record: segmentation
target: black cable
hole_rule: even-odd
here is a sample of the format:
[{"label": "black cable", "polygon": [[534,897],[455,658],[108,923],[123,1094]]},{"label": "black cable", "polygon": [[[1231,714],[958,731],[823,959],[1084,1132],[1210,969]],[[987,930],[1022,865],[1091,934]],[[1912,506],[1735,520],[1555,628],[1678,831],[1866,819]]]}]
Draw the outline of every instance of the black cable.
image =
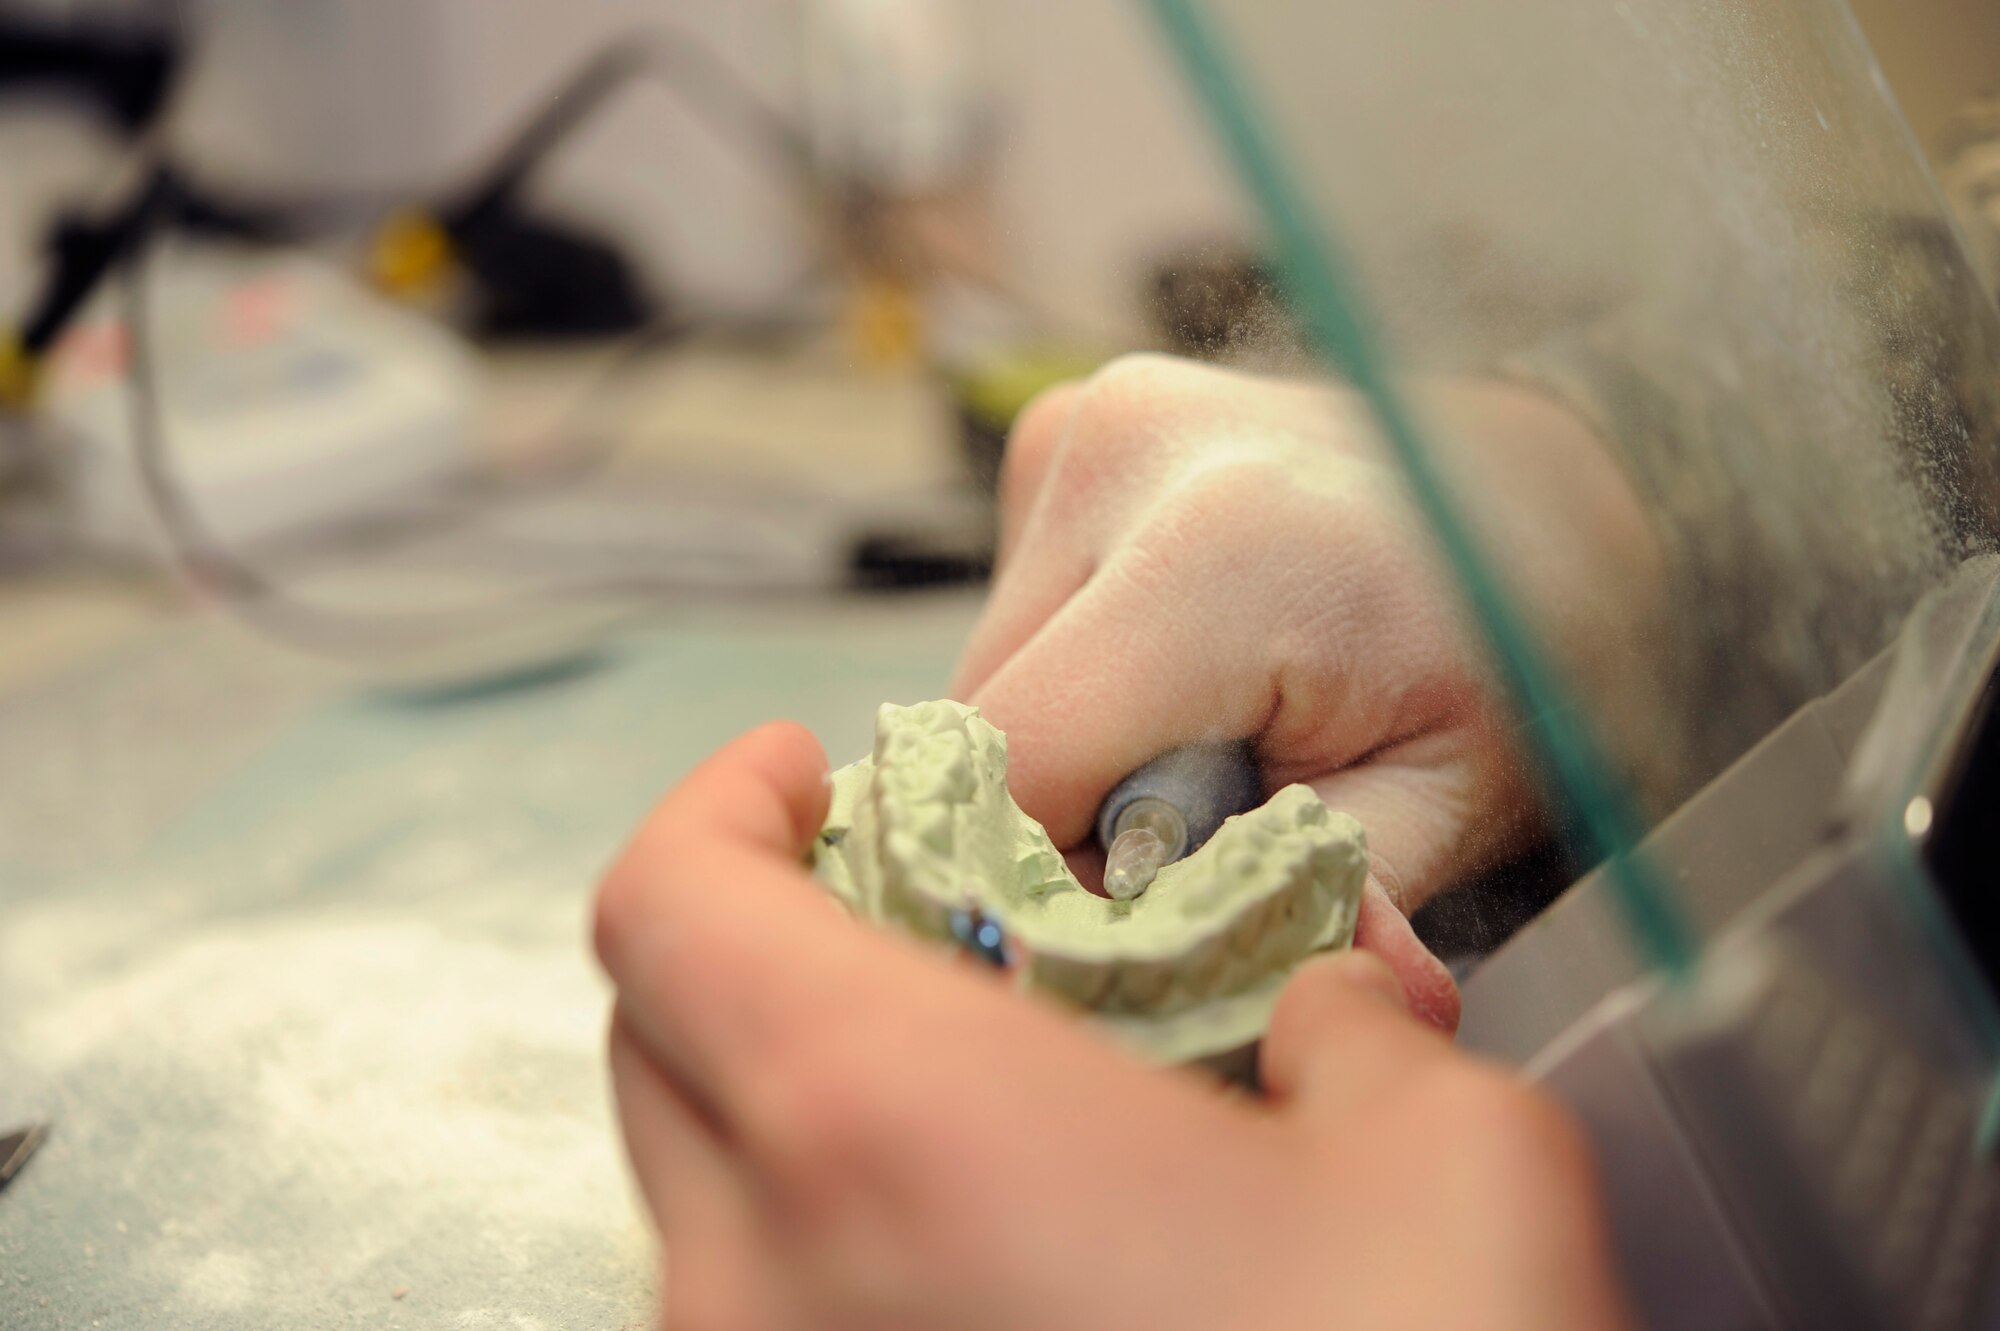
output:
[{"label": "black cable", "polygon": [[681,33],[647,32],[616,38],[551,94],[544,109],[513,134],[465,196],[436,210],[441,223],[454,234],[475,227],[499,211],[554,148],[593,118],[613,94],[642,76],[654,76],[721,126],[746,133],[790,174],[809,176],[810,146],[797,127],[748,88],[713,51]]},{"label": "black cable", "polygon": [[162,165],[148,169],[130,198],[99,223],[72,221],[59,228],[53,241],[54,269],[34,307],[20,326],[19,347],[29,357],[38,359],[47,353],[91,295],[119,263],[142,246],[152,230],[167,213],[174,194],[171,178]]},{"label": "black cable", "polygon": [[[0,16],[0,89],[15,84],[51,83],[98,95],[125,135],[136,141],[143,161],[155,128],[169,115],[178,91],[188,42],[188,17],[183,0],[153,0],[143,21],[66,21]],[[26,378],[10,386],[19,394],[17,408],[32,398],[37,368],[90,297],[126,256],[142,243],[170,206],[178,187],[161,162],[150,161],[130,195],[99,218],[63,219],[49,238],[53,267],[25,316],[10,330],[0,330],[0,340]]]},{"label": "black cable", "polygon": [[183,57],[182,17],[177,6],[162,7],[155,22],[117,25],[107,21],[57,20],[0,13],[0,92],[16,88],[58,90],[91,103],[125,135],[135,136],[157,120],[171,96]]},{"label": "black cable", "polygon": [[656,79],[701,120],[774,166],[804,207],[812,200],[809,146],[793,124],[746,86],[712,50],[678,33],[627,35],[609,44],[535,103],[534,111],[466,185],[422,209],[393,214],[375,240],[374,258],[378,279],[398,290],[420,290],[452,266],[471,280],[463,286],[464,314],[486,338],[585,339],[632,331],[656,319],[656,304],[621,249],[578,224],[542,216],[522,197],[526,184],[551,154],[599,116],[619,93],[641,79]]}]

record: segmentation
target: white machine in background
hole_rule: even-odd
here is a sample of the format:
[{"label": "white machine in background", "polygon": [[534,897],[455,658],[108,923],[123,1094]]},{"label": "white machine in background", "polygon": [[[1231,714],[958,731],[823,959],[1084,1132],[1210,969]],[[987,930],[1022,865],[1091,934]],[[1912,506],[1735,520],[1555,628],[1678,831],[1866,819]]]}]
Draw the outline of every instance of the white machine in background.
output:
[{"label": "white machine in background", "polygon": [[[163,556],[271,639],[358,667],[372,678],[428,685],[515,674],[589,651],[645,613],[703,595],[815,591],[858,583],[894,583],[904,565],[978,561],[987,539],[987,502],[950,478],[891,493],[703,471],[695,451],[670,462],[615,456],[648,429],[640,414],[618,411],[617,447],[598,435],[605,422],[564,417],[538,442],[568,457],[560,467],[514,466],[493,431],[497,387],[508,379],[445,329],[376,298],[331,266],[300,255],[273,258],[170,246],[148,263],[144,343],[135,343],[115,278],[53,355],[36,427],[64,527],[94,547],[128,557]],[[694,449],[730,448],[729,435],[696,431]],[[146,450],[155,449],[160,484],[148,484]]]},{"label": "white machine in background", "polygon": [[[387,502],[422,497],[465,472],[479,372],[471,352],[447,331],[372,295],[330,266],[302,256],[273,257],[175,248],[150,264],[148,310],[159,428],[180,490],[211,537],[234,548],[320,532],[364,517]],[[160,534],[136,468],[132,371],[133,339],[114,290],[62,342],[52,367],[44,419],[51,425],[56,482],[68,523],[91,544],[131,554],[158,549]]]}]

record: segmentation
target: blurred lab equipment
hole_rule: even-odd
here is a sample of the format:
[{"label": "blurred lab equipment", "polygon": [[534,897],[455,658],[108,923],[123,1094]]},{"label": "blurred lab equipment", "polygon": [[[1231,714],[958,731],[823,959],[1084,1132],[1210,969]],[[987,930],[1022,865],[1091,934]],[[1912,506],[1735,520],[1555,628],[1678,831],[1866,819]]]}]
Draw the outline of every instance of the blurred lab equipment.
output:
[{"label": "blurred lab equipment", "polygon": [[[140,181],[106,210],[63,226],[41,298],[0,365],[16,409],[34,408],[67,525],[103,550],[162,549],[198,589],[295,645],[378,663],[391,673],[520,668],[544,653],[579,651],[662,599],[729,591],[920,585],[984,575],[990,524],[976,495],[855,501],[778,485],[763,493],[604,494],[580,483],[605,460],[590,444],[538,449],[529,480],[497,474],[470,435],[483,381],[469,348],[445,331],[368,295],[333,262],[297,255],[342,207],[221,193],[171,157],[172,134],[161,124],[133,164]],[[587,62],[462,185],[432,200],[389,207],[356,265],[387,293],[421,301],[479,339],[614,340],[613,369],[695,329],[656,309],[618,253],[574,226],[535,215],[524,189],[549,157],[631,82],[652,77],[673,87],[791,188],[809,215],[819,194],[848,188],[812,175],[804,138],[699,45],[672,32],[624,34]],[[370,570],[364,558],[335,568],[338,538],[367,531],[375,555],[397,545],[413,557]],[[306,587],[329,578],[350,588],[344,606]],[[107,279],[123,269],[122,298],[105,300]],[[149,259],[155,236],[190,235]],[[44,369],[70,331],[59,374]],[[609,376],[588,391],[606,397],[620,388]]]},{"label": "blurred lab equipment", "polygon": [[718,58],[679,33],[633,32],[617,39],[572,76],[456,195],[426,209],[405,208],[384,223],[372,246],[371,273],[386,290],[415,295],[443,281],[450,266],[460,267],[476,286],[461,322],[486,337],[586,337],[628,333],[661,321],[632,268],[616,248],[568,223],[534,215],[523,191],[538,167],[630,83],[649,77],[679,92],[723,134],[748,148],[802,192],[809,187],[805,148],[792,125],[731,74]]},{"label": "blurred lab equipment", "polygon": [[[468,348],[443,329],[374,297],[332,268],[301,256],[254,258],[191,250],[160,264],[151,370],[166,385],[157,426],[174,442],[173,470],[214,541],[250,547],[426,495],[471,468],[468,434],[478,371]],[[138,554],[152,549],[159,537],[144,486],[131,463],[137,452],[129,394],[132,327],[121,319],[81,322],[45,393],[44,419],[61,441],[54,458],[66,507],[90,541]]]}]

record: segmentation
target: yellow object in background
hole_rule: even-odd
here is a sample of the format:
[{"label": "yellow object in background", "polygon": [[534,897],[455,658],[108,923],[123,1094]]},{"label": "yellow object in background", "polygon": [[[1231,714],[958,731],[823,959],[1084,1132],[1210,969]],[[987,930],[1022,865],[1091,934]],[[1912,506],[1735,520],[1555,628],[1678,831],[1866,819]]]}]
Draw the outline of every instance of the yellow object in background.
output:
[{"label": "yellow object in background", "polygon": [[954,367],[946,378],[960,407],[972,422],[1005,436],[1021,411],[1041,392],[1060,383],[1087,377],[1110,358],[1107,352],[1067,346],[1030,344],[995,352],[979,360]]},{"label": "yellow object in background", "polygon": [[862,361],[871,368],[888,369],[911,365],[920,358],[924,334],[923,314],[917,291],[907,283],[875,275],[860,276],[849,298],[846,320],[849,336]]},{"label": "yellow object in background", "polygon": [[31,406],[37,397],[41,379],[41,361],[24,350],[14,333],[0,333],[0,408],[23,410]]},{"label": "yellow object in background", "polygon": [[451,267],[453,255],[452,240],[440,224],[428,214],[412,210],[395,214],[378,230],[369,259],[370,277],[381,289],[393,295],[406,298],[420,296],[435,290]]},{"label": "yellow object in background", "polygon": [[1030,343],[990,351],[980,357],[948,367],[943,374],[960,416],[966,458],[976,484],[990,492],[995,490],[1009,433],[1018,415],[1035,396],[1056,384],[1088,376],[1108,358],[1104,352],[1059,345]]}]

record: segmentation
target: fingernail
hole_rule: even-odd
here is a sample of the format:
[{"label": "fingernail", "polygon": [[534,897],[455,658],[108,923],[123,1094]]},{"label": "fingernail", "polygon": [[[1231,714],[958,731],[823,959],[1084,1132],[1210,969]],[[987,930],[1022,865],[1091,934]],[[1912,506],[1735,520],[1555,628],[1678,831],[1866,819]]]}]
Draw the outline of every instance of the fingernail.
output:
[{"label": "fingernail", "polygon": [[1460,995],[1456,979],[1448,967],[1433,955],[1426,954],[1429,962],[1427,967],[1428,981],[1422,985],[1424,999],[1420,1009],[1412,1004],[1411,1009],[1419,1018],[1436,1027],[1448,1036],[1455,1034],[1461,1016]]}]

